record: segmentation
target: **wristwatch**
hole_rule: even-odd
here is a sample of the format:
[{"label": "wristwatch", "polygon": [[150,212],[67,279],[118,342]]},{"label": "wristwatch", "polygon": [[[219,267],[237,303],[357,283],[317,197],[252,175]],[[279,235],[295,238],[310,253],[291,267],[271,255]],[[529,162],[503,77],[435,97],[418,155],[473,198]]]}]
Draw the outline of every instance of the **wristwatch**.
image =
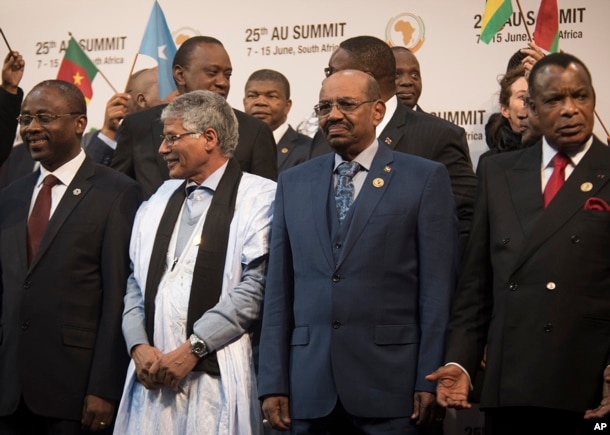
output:
[{"label": "wristwatch", "polygon": [[205,344],[197,335],[193,333],[190,337],[191,348],[191,352],[195,355],[200,358],[204,356],[208,353],[207,348]]}]

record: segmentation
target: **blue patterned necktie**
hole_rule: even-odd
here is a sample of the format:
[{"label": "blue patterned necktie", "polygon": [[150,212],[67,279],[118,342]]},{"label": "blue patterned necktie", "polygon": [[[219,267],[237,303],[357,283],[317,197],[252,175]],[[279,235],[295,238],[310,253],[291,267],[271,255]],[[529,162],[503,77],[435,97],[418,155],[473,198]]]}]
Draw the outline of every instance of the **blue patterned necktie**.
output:
[{"label": "blue patterned necktie", "polygon": [[340,224],[342,223],[348,211],[354,200],[354,192],[353,177],[360,169],[360,165],[354,161],[349,162],[342,162],[337,168],[337,182],[335,194],[335,200]]}]

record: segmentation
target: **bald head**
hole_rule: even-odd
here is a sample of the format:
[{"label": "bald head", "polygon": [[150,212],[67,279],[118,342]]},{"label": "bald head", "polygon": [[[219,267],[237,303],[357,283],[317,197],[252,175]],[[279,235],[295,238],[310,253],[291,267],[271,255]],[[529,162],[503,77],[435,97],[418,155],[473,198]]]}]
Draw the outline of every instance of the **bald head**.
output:
[{"label": "bald head", "polygon": [[133,74],[132,75],[128,83],[126,92],[132,96],[131,100],[127,104],[128,113],[133,113],[144,109],[162,104],[159,94],[158,83],[158,67],[140,70]]}]

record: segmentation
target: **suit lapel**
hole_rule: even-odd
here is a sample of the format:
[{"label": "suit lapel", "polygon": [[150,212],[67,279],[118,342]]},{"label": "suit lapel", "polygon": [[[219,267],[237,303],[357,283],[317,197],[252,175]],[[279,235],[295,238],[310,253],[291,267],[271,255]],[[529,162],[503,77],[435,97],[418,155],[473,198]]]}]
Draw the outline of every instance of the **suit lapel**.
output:
[{"label": "suit lapel", "polygon": [[282,168],[283,165],[292,151],[295,147],[295,141],[298,137],[296,132],[289,126],[277,145],[277,150],[278,168]]},{"label": "suit lapel", "polygon": [[42,237],[40,245],[31,263],[30,268],[34,267],[55,238],[67,219],[72,213],[75,208],[87,194],[91,187],[89,179],[95,175],[95,164],[90,158],[85,158],[81,166],[74,177],[56,208]]},{"label": "suit lapel", "polygon": [[541,181],[540,168],[542,156],[541,145],[539,144],[524,151],[516,163],[506,174],[508,188],[510,192],[510,199],[514,205],[514,208],[521,224],[521,229],[527,238],[532,233],[534,224],[543,212],[543,207],[541,189]]},{"label": "suit lapel", "polygon": [[333,170],[335,153],[333,152],[317,159],[317,164],[311,172],[311,179],[319,182],[307,183],[310,188],[311,204],[314,224],[318,239],[325,257],[330,267],[334,269],[334,261],[330,237],[330,222],[328,222],[328,212],[327,208],[330,192],[333,185]]},{"label": "suit lapel", "polygon": [[380,143],[379,148],[374,158],[359,194],[353,206],[354,208],[341,255],[337,263],[337,267],[339,267],[354,247],[358,239],[382,197],[388,188],[393,176],[392,165],[393,159],[393,155],[392,151]]},{"label": "suit lapel", "polygon": [[407,111],[412,111],[401,103],[399,103],[391,119],[378,137],[380,144],[384,144],[393,150],[395,149],[397,144],[402,140],[404,127],[407,123],[406,119],[408,115],[406,115]]},{"label": "suit lapel", "polygon": [[15,198],[16,203],[21,203],[19,212],[22,217],[19,221],[20,222],[17,228],[17,238],[18,242],[15,247],[19,259],[19,263],[23,266],[24,271],[28,270],[27,249],[27,227],[29,216],[29,210],[31,203],[32,196],[35,186],[40,174],[40,170],[39,170],[24,177],[24,184],[23,191],[31,193],[28,196],[20,195]]},{"label": "suit lapel", "polygon": [[561,188],[553,200],[540,216],[533,229],[518,263],[517,268],[534,253],[536,249],[563,226],[577,213],[584,208],[584,204],[588,198],[596,195],[610,180],[610,151],[598,140],[594,138],[593,144]]}]

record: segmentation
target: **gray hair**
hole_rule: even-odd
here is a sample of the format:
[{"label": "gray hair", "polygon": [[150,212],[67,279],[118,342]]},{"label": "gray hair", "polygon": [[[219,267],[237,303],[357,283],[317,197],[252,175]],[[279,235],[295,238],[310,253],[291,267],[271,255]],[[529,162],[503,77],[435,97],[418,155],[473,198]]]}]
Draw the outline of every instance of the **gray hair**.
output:
[{"label": "gray hair", "polygon": [[218,138],[218,146],[222,155],[228,158],[232,157],[238,141],[238,122],[233,110],[224,98],[212,92],[203,90],[197,90],[178,96],[163,109],[161,116],[161,121],[172,119],[182,120],[185,130],[203,133],[208,128],[215,130]]}]

